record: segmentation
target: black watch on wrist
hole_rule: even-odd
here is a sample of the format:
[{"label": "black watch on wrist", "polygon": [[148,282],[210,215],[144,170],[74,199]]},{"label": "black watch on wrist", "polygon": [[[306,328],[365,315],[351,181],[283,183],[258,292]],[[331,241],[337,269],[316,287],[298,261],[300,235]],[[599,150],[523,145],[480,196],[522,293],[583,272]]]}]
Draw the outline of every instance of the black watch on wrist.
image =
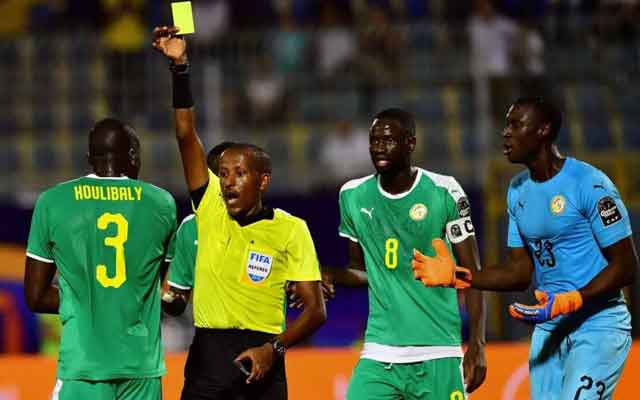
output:
[{"label": "black watch on wrist", "polygon": [[280,357],[284,357],[285,354],[287,349],[286,348],[277,338],[275,338],[269,343],[271,343],[274,353]]}]

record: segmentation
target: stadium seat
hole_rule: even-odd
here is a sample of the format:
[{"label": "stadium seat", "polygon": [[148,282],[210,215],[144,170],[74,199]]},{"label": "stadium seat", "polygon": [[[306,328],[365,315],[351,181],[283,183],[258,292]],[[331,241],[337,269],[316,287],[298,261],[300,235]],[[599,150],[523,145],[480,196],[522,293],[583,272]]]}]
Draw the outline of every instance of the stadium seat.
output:
[{"label": "stadium seat", "polygon": [[2,171],[2,174],[14,175],[20,169],[19,155],[16,148],[12,146],[0,146],[0,171]]},{"label": "stadium seat", "polygon": [[436,43],[436,39],[433,25],[429,24],[414,24],[409,27],[408,33],[409,39],[409,45],[414,51],[419,52],[425,50],[433,49]]},{"label": "stadium seat", "polygon": [[591,151],[602,151],[613,150],[613,141],[611,135],[608,118],[609,118],[608,114],[602,114],[602,111],[590,116],[585,115],[583,119],[583,126],[584,144],[587,149]]},{"label": "stadium seat", "polygon": [[36,147],[34,151],[34,166],[36,171],[45,173],[54,171],[59,165],[59,159],[56,147],[48,143],[46,143]]},{"label": "stadium seat", "polygon": [[47,107],[47,105],[35,105],[33,110],[34,116],[32,119],[32,124],[34,132],[37,136],[42,137],[50,137],[54,134],[55,126],[55,118],[53,109],[51,107]]},{"label": "stadium seat", "polygon": [[299,101],[299,110],[302,116],[305,121],[321,121],[339,118],[354,118],[357,114],[359,110],[359,102],[358,93],[352,90],[347,91],[316,93],[311,92],[302,95]]},{"label": "stadium seat", "polygon": [[605,108],[603,88],[597,83],[584,83],[576,85],[576,98],[578,111],[586,115],[591,115],[606,112]]},{"label": "stadium seat", "polygon": [[[86,171],[88,167],[87,154],[87,145],[85,140],[78,140],[80,141],[75,141],[71,152],[71,164],[73,169],[79,173],[79,171]],[[73,132],[77,135],[81,134],[77,132]]]},{"label": "stadium seat", "polygon": [[450,153],[447,125],[439,123],[434,123],[430,121],[425,121],[419,124],[420,128],[417,135],[420,135],[420,131],[422,132],[422,136],[418,137],[418,141],[423,142],[417,146],[420,147],[424,150],[424,157],[427,163],[436,162],[450,159]]},{"label": "stadium seat", "polygon": [[633,115],[629,114],[625,114],[623,120],[624,144],[626,146],[633,150],[640,150],[640,115],[637,114]]},{"label": "stadium seat", "polygon": [[149,140],[144,142],[144,146],[151,146],[151,167],[160,170],[166,169],[168,165],[180,165],[179,155],[174,141],[170,140]]},{"label": "stadium seat", "polygon": [[398,89],[378,90],[375,101],[375,110],[381,110],[392,107],[404,108],[414,113],[417,119],[427,120],[433,122],[437,122],[444,119],[444,113],[441,95],[441,88],[437,86],[426,88],[424,91],[411,91],[404,89]]},{"label": "stadium seat", "polygon": [[16,116],[12,107],[6,107],[0,115],[0,135],[4,137],[10,137],[18,135],[18,129],[16,121]]}]

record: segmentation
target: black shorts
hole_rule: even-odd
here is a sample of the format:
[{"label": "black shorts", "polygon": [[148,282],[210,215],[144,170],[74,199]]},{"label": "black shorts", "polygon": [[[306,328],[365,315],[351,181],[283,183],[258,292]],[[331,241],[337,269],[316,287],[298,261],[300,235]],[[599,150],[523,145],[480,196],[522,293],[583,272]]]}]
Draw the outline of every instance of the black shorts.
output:
[{"label": "black shorts", "polygon": [[190,347],[185,368],[185,381],[180,400],[287,400],[287,388],[284,358],[279,357],[275,359],[272,368],[263,379],[250,384],[246,384],[246,376],[236,366],[233,362],[238,355],[249,348],[260,346],[272,339],[274,335],[260,332],[231,329],[225,330],[197,328],[194,339]]}]

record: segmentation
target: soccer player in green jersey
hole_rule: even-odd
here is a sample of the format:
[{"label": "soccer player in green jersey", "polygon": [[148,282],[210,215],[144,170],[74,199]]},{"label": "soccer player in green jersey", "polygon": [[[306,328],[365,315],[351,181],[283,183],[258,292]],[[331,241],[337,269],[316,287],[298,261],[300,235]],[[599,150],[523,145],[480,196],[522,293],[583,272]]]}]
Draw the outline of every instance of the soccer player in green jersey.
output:
[{"label": "soccer player in green jersey", "polygon": [[340,235],[350,240],[350,264],[347,269],[326,271],[323,277],[331,289],[333,282],[352,286],[369,285],[369,313],[364,347],[347,392],[347,400],[406,399],[425,398],[459,400],[482,384],[486,373],[484,350],[485,334],[484,302],[481,292],[468,293],[466,300],[471,320],[469,345],[464,357],[461,347],[461,321],[455,289],[426,288],[414,278],[411,263],[413,252],[417,250],[427,254],[435,254],[430,242],[435,238],[446,238],[457,258],[475,266],[480,266],[477,246],[470,217],[471,210],[463,189],[453,177],[438,174],[413,166],[411,158],[416,142],[414,116],[400,109],[387,109],[377,114],[371,126],[369,151],[377,174],[346,182],[341,189],[339,199],[341,216]]},{"label": "soccer player in green jersey", "polygon": [[[173,85],[173,106],[175,110],[176,136],[196,218],[198,245],[194,275],[193,303],[196,332],[185,366],[185,380],[181,400],[228,399],[238,395],[257,400],[283,400],[288,397],[284,361],[286,349],[309,337],[325,322],[326,315],[320,282],[321,276],[311,235],[304,221],[281,210],[268,207],[262,198],[271,181],[271,159],[265,151],[254,145],[237,143],[224,152],[219,161],[219,177],[207,168],[206,157],[194,125],[195,116],[190,85],[190,71],[185,40],[178,36],[178,28],[160,27],[154,30],[153,46],[169,59]],[[304,304],[304,312],[291,323],[285,326],[285,286],[287,281],[296,282],[296,289]],[[251,366],[239,367],[249,361]],[[243,375],[243,368],[249,370]]]},{"label": "soccer player in green jersey", "polygon": [[[103,119],[90,131],[88,159],[94,171],[90,175],[59,184],[41,194],[35,206],[28,242],[24,283],[26,301],[31,310],[42,313],[59,313],[63,325],[56,384],[52,398],[63,400],[92,399],[100,400],[161,399],[161,377],[165,372],[160,336],[160,276],[168,244],[176,226],[176,207],[173,197],[164,190],[128,176],[137,176],[140,167],[139,144],[132,129],[116,119]],[[57,270],[59,277],[59,287],[52,286],[52,281]]]}]

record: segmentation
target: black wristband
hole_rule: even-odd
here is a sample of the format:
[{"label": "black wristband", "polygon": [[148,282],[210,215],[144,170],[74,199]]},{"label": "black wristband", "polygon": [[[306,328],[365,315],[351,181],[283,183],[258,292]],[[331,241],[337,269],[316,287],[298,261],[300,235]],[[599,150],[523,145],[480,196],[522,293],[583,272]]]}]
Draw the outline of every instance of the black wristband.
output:
[{"label": "black wristband", "polygon": [[190,77],[190,63],[182,64],[176,64],[172,62],[170,65],[170,69],[172,73],[173,89],[173,107],[177,109],[188,108],[193,107],[194,103],[191,90]]}]

